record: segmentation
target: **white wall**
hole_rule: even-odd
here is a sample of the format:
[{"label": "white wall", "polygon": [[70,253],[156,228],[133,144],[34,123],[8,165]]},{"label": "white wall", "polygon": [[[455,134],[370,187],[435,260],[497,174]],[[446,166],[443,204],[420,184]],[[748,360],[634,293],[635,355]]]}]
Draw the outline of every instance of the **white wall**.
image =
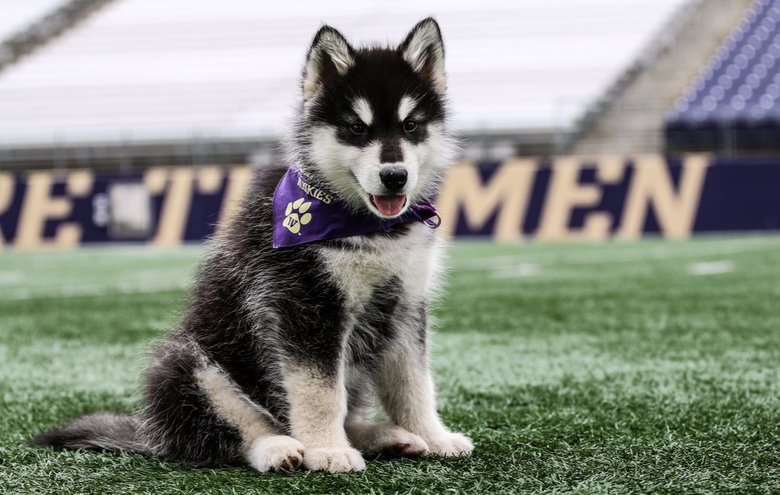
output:
[{"label": "white wall", "polygon": [[0,0],[0,42],[25,28],[31,23],[54,10],[61,4],[64,3],[63,0]]},{"label": "white wall", "polygon": [[105,142],[212,137],[274,137],[283,133],[296,101],[299,75],[308,44],[321,22],[332,24],[354,41],[382,40],[398,43],[415,22],[428,15],[435,15],[442,25],[446,42],[454,127],[468,131],[566,128],[629,62],[683,0],[521,0],[348,1],[174,0],[122,0],[115,2],[61,38],[0,75],[0,146],[78,142]]}]

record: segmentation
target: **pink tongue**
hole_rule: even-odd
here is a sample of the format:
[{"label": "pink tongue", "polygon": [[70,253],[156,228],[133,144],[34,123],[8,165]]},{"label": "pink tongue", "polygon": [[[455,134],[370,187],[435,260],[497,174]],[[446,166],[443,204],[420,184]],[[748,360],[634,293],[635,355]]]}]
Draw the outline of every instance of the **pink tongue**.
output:
[{"label": "pink tongue", "polygon": [[380,212],[384,215],[390,216],[397,215],[402,209],[406,201],[406,195],[396,195],[392,196],[372,196],[375,205]]}]

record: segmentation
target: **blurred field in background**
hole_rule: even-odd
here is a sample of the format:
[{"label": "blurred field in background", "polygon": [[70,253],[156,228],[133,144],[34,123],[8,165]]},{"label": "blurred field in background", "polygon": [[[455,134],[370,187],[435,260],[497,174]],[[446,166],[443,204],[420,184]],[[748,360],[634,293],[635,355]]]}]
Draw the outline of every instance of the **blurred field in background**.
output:
[{"label": "blurred field in background", "polygon": [[24,445],[32,434],[80,414],[105,409],[131,411],[138,405],[138,380],[151,342],[175,325],[202,249],[89,248],[71,252],[5,253],[0,259],[0,457],[0,486],[3,493],[220,493],[377,493],[381,491],[405,493],[509,493],[514,491],[605,492],[712,492],[724,490],[771,493],[780,490],[780,370],[780,314],[780,237],[756,236],[672,242],[548,245],[501,245],[458,242],[451,249],[450,286],[437,312],[439,325],[432,349],[443,414],[449,425],[474,437],[477,448],[471,460],[372,461],[364,474],[328,476],[314,474],[260,475],[241,468],[195,469],[131,456],[42,450]]}]

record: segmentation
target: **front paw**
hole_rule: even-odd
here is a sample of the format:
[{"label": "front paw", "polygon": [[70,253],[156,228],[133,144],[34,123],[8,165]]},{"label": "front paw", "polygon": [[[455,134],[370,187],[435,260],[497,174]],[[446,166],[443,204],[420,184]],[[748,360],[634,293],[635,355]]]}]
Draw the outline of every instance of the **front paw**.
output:
[{"label": "front paw", "polygon": [[424,437],[428,445],[430,455],[449,457],[465,456],[470,455],[474,448],[471,439],[463,434],[450,432],[445,431],[437,434]]},{"label": "front paw", "polygon": [[304,446],[297,440],[291,437],[282,435],[273,435],[275,436],[261,437],[254,441],[249,450],[247,456],[247,460],[250,465],[259,472],[276,471],[292,471],[299,467],[304,457]]},{"label": "front paw", "polygon": [[313,471],[321,471],[333,473],[358,472],[365,469],[365,463],[360,452],[353,448],[349,447],[319,447],[319,448],[307,448],[303,461],[304,467]]}]

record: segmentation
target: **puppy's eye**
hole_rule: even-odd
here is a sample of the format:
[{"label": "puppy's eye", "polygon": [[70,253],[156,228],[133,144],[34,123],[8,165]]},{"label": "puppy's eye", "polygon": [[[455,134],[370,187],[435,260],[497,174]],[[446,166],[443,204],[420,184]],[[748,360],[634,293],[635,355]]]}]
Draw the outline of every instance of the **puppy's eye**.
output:
[{"label": "puppy's eye", "polygon": [[404,131],[408,133],[412,133],[416,131],[418,126],[417,122],[413,120],[409,119],[405,119],[403,123],[403,127]]},{"label": "puppy's eye", "polygon": [[351,132],[356,135],[364,135],[366,134],[368,129],[366,125],[361,123],[355,123],[357,124],[352,124],[350,127]]}]

